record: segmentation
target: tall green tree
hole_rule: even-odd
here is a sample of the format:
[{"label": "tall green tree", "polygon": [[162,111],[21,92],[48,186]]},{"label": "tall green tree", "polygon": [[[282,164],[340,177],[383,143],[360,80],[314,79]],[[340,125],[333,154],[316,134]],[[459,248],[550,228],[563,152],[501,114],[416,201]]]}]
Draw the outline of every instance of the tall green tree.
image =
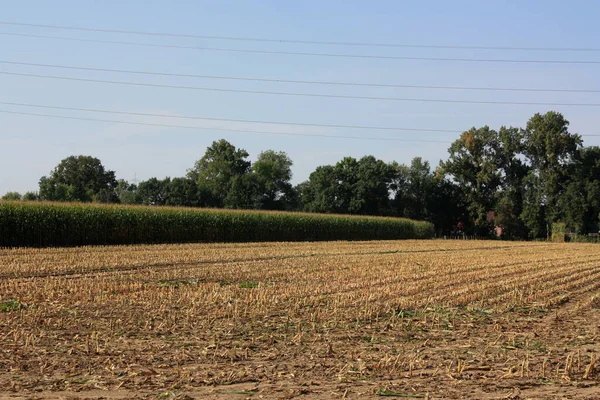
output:
[{"label": "tall green tree", "polygon": [[7,201],[18,201],[22,199],[22,197],[20,193],[16,192],[12,191],[14,192],[8,192],[0,199]]},{"label": "tall green tree", "polygon": [[502,234],[505,238],[514,239],[523,239],[527,238],[528,232],[527,228],[521,219],[523,208],[525,189],[523,181],[529,172],[529,168],[524,161],[523,153],[525,144],[524,139],[525,133],[523,129],[511,127],[501,127],[498,133],[498,142],[496,154],[497,158],[497,167],[500,169],[502,176],[500,192],[498,193],[496,205],[494,209],[495,213],[494,225],[502,227]]},{"label": "tall green tree", "polygon": [[301,206],[303,210],[308,212],[331,213],[338,212],[336,197],[336,190],[338,183],[337,179],[335,175],[335,170],[334,166],[328,165],[318,167],[310,175],[308,181],[304,182],[298,186],[297,190],[299,194]]},{"label": "tall green tree", "polygon": [[24,194],[22,199],[25,201],[36,201],[40,200],[39,195],[39,194],[35,192],[29,191]]},{"label": "tall green tree", "polygon": [[410,184],[409,169],[406,165],[393,161],[389,165],[391,176],[389,188],[390,188],[391,201],[390,206],[394,214],[401,217],[407,214],[406,209],[409,199]]},{"label": "tall green tree", "polygon": [[535,237],[548,236],[551,231],[550,226],[561,218],[560,211],[560,198],[566,190],[570,180],[568,172],[569,166],[575,159],[582,145],[581,137],[568,131],[569,123],[562,114],[552,111],[542,115],[537,113],[528,121],[525,132],[525,141],[524,152],[530,164],[531,168],[526,179],[526,199],[521,217]]},{"label": "tall green tree", "polygon": [[186,177],[178,177],[170,180],[168,184],[168,195],[165,205],[176,206],[195,207],[199,204],[197,182]]},{"label": "tall green tree", "polygon": [[429,210],[429,199],[433,193],[434,185],[434,177],[428,162],[419,157],[414,157],[409,167],[393,165],[395,171],[394,188],[398,188],[394,191],[394,197],[393,201],[397,214],[403,217],[422,220],[428,218]]},{"label": "tall green tree", "polygon": [[167,204],[169,198],[170,186],[171,181],[168,177],[162,180],[153,177],[145,181],[140,182],[136,191],[136,203],[146,205],[162,206]]},{"label": "tall green tree", "polygon": [[372,156],[366,156],[358,160],[352,157],[346,157],[338,162],[335,166],[320,166],[310,175],[309,179],[300,189],[300,194],[305,211],[332,213],[341,213],[375,215],[389,214],[390,208],[390,187],[393,177],[393,172],[390,166]]},{"label": "tall green tree", "polygon": [[256,174],[251,172],[241,175],[237,175],[232,178],[225,198],[223,202],[225,208],[242,209],[256,209],[261,208],[262,205],[260,201],[260,186]]},{"label": "tall green tree", "polygon": [[42,177],[39,182],[40,190],[39,194],[42,200],[63,201],[74,201],[89,202],[93,201],[108,202],[116,202],[117,200],[114,191],[117,185],[114,171],[106,170],[99,159],[89,156],[71,156],[62,160],[52,172],[47,176]]},{"label": "tall green tree", "polygon": [[584,234],[592,232],[598,232],[599,228],[600,206],[600,147],[593,146],[581,149],[573,162],[568,169],[569,180],[559,200],[561,220],[565,223],[568,230],[575,233]]},{"label": "tall green tree", "polygon": [[546,205],[541,192],[542,183],[540,182],[540,178],[531,171],[523,180],[524,193],[523,204],[523,209],[520,217],[521,221],[525,224],[529,232],[530,238],[542,238],[547,236],[550,231],[547,226],[546,215]]},{"label": "tall green tree", "polygon": [[451,181],[446,178],[439,168],[433,175],[429,192],[426,198],[426,213],[424,219],[434,224],[437,236],[452,235],[456,234],[460,226],[466,226],[469,222],[467,216],[468,212],[459,187]]},{"label": "tall green tree", "polygon": [[287,208],[286,202],[289,202],[292,195],[293,188],[291,183],[292,173],[291,169],[293,162],[285,152],[276,152],[272,150],[268,150],[260,153],[257,159],[252,166],[252,172],[255,176],[256,180],[257,200],[256,198],[257,208],[265,209],[278,210]]},{"label": "tall green tree", "polygon": [[461,199],[461,193],[457,185],[446,179],[440,170],[432,171],[428,162],[423,160],[419,157],[415,157],[411,162],[410,166],[402,165],[395,162],[390,164],[394,171],[394,176],[391,187],[392,197],[392,209],[397,216],[428,221],[434,223],[437,236],[453,234],[460,222],[465,223],[464,216],[466,210]]},{"label": "tall green tree", "polygon": [[358,161],[356,175],[356,181],[352,190],[349,212],[354,214],[373,215],[384,215],[389,214],[390,206],[390,187],[393,175],[393,171],[387,163],[372,156],[365,156]]},{"label": "tall green tree", "polygon": [[358,175],[359,163],[354,157],[345,157],[334,166],[335,187],[334,185],[335,203],[335,213],[352,214],[356,214],[360,207],[360,198],[356,190],[358,185],[359,177]]},{"label": "tall green tree", "polygon": [[462,193],[477,234],[484,235],[490,234],[490,225],[488,219],[488,212],[493,210],[496,204],[498,191],[502,183],[502,175],[498,165],[498,133],[486,126],[478,129],[474,128],[463,133],[460,138],[453,143],[449,150],[450,157],[447,161],[442,163],[442,168],[458,185]]},{"label": "tall green tree", "polygon": [[123,179],[118,179],[117,185],[115,189],[115,193],[118,199],[120,204],[134,204],[138,203],[137,196],[136,198],[137,190],[137,184],[130,183]]},{"label": "tall green tree", "polygon": [[188,178],[197,182],[199,201],[199,205],[211,207],[224,207],[225,203],[225,199],[232,187],[235,178],[247,174],[250,170],[251,163],[247,159],[249,155],[244,149],[238,149],[226,140],[223,139],[213,142],[207,149],[203,157],[197,161],[194,167],[188,171]]}]

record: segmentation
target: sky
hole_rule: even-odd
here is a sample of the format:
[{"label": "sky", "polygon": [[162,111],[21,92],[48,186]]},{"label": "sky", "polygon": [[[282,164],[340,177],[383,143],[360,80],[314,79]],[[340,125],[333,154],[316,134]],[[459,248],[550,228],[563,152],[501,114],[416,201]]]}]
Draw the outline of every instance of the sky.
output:
[{"label": "sky", "polygon": [[[346,156],[372,155],[383,160],[404,163],[419,155],[435,166],[447,156],[448,146],[465,129],[487,125],[497,130],[501,125],[523,127],[535,112],[560,111],[570,122],[573,133],[600,134],[600,107],[449,103],[292,96],[125,85],[0,74],[0,102],[211,118],[320,124],[454,130],[458,133],[379,130],[263,124],[86,112],[0,104],[0,120],[0,192],[37,190],[39,180],[68,155],[92,155],[125,180],[183,176],[213,141],[223,138],[248,151],[253,161],[262,150],[286,151],[293,160],[293,183],[303,182],[318,165],[333,164]],[[313,0],[293,1],[271,0],[52,0],[0,0],[0,21],[18,23],[211,36],[285,40],[455,46],[598,48],[600,2],[531,0],[481,1]],[[292,80],[410,85],[556,89],[600,89],[597,64],[507,63],[393,59],[388,57],[408,57],[588,61],[600,61],[600,51],[540,51],[358,46],[240,41],[67,30],[0,24],[0,61],[182,74]],[[248,91],[271,91],[348,96],[522,102],[600,103],[600,93],[484,91],[318,85],[129,74],[29,66],[0,63],[0,72]],[[385,57],[380,58],[338,57],[253,53],[114,44],[13,35],[21,34],[187,47],[205,47],[280,52],[346,54]],[[199,129],[164,127],[22,115],[14,112],[124,121],[146,124],[185,125]],[[248,131],[364,137],[358,139],[259,134]],[[600,137],[585,137],[585,145],[600,145]],[[394,138],[408,141],[383,141],[374,138]],[[242,132],[225,132],[218,129],[234,129]]]}]

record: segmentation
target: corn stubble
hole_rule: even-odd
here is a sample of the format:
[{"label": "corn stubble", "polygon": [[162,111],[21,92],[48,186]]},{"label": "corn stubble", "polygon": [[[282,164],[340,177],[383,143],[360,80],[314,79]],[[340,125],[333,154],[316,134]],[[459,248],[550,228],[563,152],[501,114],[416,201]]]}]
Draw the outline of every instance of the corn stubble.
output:
[{"label": "corn stubble", "polygon": [[0,250],[0,303],[7,305],[0,310],[0,389],[18,391],[142,390],[151,393],[194,391],[199,388],[248,382],[265,385],[287,382],[317,393],[326,385],[367,386],[366,393],[402,393],[408,386],[415,394],[461,392],[468,386],[484,385],[570,385],[599,381],[597,297],[600,292],[600,253],[596,245],[574,244],[443,241],[202,244]]}]

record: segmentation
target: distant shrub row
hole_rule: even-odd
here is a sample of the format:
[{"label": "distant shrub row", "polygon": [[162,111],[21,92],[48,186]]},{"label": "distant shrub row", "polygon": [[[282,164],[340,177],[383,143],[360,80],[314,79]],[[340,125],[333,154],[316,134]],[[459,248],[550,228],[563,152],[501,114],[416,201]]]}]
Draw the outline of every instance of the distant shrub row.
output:
[{"label": "distant shrub row", "polygon": [[258,211],[131,206],[68,203],[0,202],[0,247],[35,247],[167,243],[217,242],[300,241],[413,239],[426,239],[434,236],[433,224],[398,218]]}]

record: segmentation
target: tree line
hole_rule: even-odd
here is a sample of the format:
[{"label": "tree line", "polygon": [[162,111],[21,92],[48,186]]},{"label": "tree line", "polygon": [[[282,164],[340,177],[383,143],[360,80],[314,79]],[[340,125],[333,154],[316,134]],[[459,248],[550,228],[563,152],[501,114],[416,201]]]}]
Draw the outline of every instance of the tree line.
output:
[{"label": "tree line", "polygon": [[568,132],[569,122],[559,113],[534,114],[525,128],[503,127],[496,131],[486,126],[465,131],[450,145],[448,158],[435,168],[418,156],[410,164],[388,163],[369,155],[361,158],[345,157],[334,165],[318,166],[308,180],[295,186],[291,184],[293,163],[286,153],[269,150],[261,152],[253,164],[248,160],[249,154],[223,139],[214,142],[184,177],[159,179],[154,178],[135,184],[117,178],[114,171],[106,170],[99,159],[88,156],[72,156],[62,160],[50,174],[39,179],[39,193],[6,193],[4,200],[20,200],[72,201],[198,207],[277,210],[368,215],[396,216],[432,222],[438,235],[471,234],[482,236],[501,236],[507,239],[527,239],[546,238],[551,232],[552,223],[563,222],[567,230],[581,234],[598,232],[600,213],[600,148],[595,146],[584,147],[581,136]]}]

